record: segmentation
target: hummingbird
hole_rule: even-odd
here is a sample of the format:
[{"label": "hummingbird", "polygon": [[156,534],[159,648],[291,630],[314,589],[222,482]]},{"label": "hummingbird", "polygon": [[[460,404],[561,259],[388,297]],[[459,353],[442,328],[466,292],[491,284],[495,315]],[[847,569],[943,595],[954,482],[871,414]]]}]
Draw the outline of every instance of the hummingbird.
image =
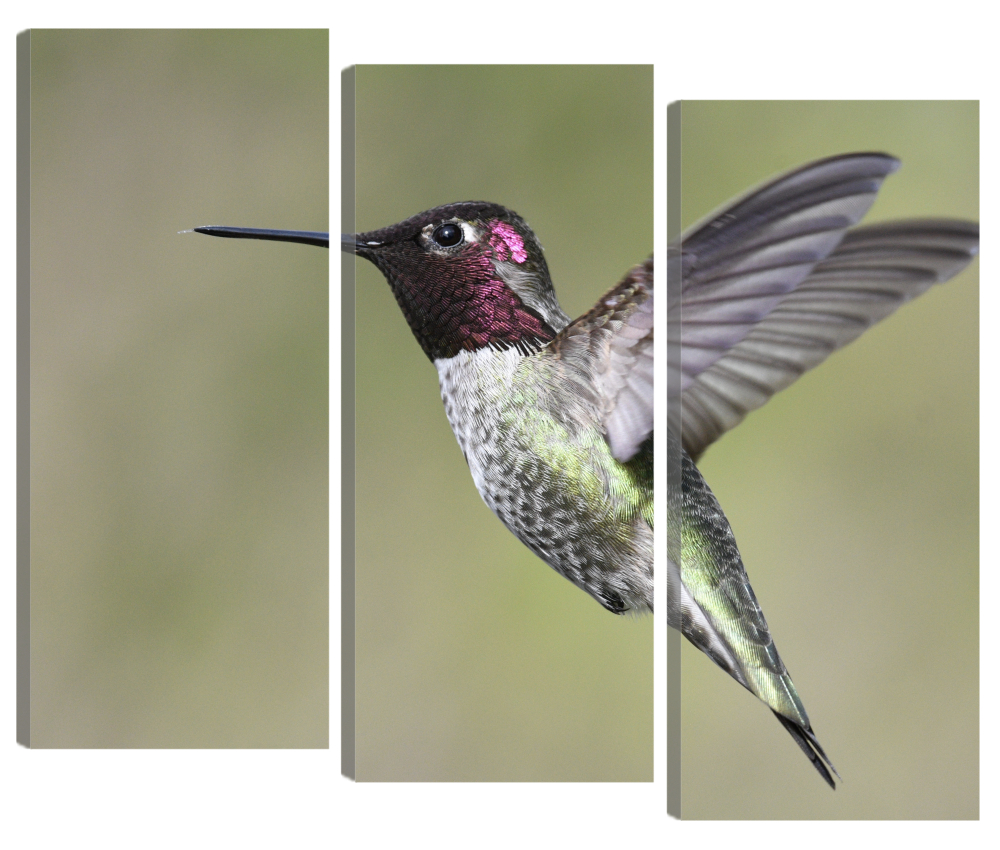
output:
[{"label": "hummingbird", "polygon": [[[615,614],[653,612],[653,257],[635,266],[586,313],[573,321],[559,306],[540,243],[524,219],[500,204],[473,201],[442,205],[380,230],[342,236],[341,249],[372,262],[384,275],[419,345],[437,369],[445,411],[481,496],[503,523],[536,555]],[[679,486],[668,488],[668,506],[681,527],[679,553],[668,547],[667,622],[769,707],[832,789],[836,772],[821,746],[777,649],[747,576],[731,527],[695,462],[712,443],[777,392],[912,297],[960,272],[978,250],[978,224],[941,219],[906,221],[855,228],[898,161],[886,154],[851,154],[821,160],[777,178],[722,208],[668,246],[668,280],[679,280],[679,299],[668,304],[668,455],[679,470]],[[213,227],[195,229],[211,235],[301,242],[329,247],[328,234]]]}]

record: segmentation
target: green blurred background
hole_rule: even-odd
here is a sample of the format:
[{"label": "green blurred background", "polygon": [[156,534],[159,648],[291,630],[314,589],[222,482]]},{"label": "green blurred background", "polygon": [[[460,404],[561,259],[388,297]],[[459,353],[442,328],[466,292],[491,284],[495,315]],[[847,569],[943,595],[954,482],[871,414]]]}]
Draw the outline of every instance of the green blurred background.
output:
[{"label": "green blurred background", "polygon": [[[708,450],[699,466],[731,521],[753,586],[822,744],[845,780],[833,794],[767,709],[685,641],[683,667],[683,813],[692,818],[976,818],[978,810],[978,260],[958,278],[926,293],[778,395]],[[887,179],[866,221],[925,216],[951,216],[978,220],[978,105],[972,102],[683,102],[682,107],[683,216],[685,227],[765,178],[821,157],[852,151],[885,151],[902,159],[903,167]]]},{"label": "green blurred background", "polygon": [[[652,619],[616,618],[545,565],[511,535],[480,499],[443,411],[436,371],[417,345],[382,275],[364,260],[357,264],[357,777],[362,780],[652,780]],[[383,227],[440,204],[465,200],[495,200],[528,219],[543,245],[561,303],[571,316],[579,315],[653,249],[653,112],[651,67],[405,67],[357,67],[357,226],[361,231]]]},{"label": "green blurred background", "polygon": [[301,246],[214,239],[178,231],[207,223],[326,230],[328,218],[328,35],[326,31],[35,31],[31,32],[31,744],[43,747],[325,747],[328,733],[328,252]]}]

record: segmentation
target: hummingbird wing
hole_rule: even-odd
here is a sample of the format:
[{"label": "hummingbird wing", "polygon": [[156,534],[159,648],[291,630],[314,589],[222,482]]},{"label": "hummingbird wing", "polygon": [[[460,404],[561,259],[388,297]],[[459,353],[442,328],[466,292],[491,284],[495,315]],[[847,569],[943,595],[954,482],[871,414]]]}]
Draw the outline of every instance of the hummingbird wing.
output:
[{"label": "hummingbird wing", "polygon": [[681,255],[681,389],[684,447],[695,459],[716,439],[805,372],[933,284],[949,279],[971,261],[978,249],[978,224],[944,219],[901,221],[848,230],[866,213],[885,177],[899,167],[898,160],[883,154],[852,154],[815,162],[768,183],[688,231],[675,248]]},{"label": "hummingbird wing", "polygon": [[581,392],[590,395],[596,394],[607,441],[614,457],[621,463],[631,459],[653,430],[653,257],[637,265],[588,312],[565,327],[546,349],[548,353],[576,366],[582,383]]}]

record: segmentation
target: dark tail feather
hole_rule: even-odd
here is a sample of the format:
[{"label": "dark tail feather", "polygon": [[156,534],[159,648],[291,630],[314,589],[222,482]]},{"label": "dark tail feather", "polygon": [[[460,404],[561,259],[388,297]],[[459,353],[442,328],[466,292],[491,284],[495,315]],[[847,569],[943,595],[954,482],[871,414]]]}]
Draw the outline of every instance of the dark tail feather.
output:
[{"label": "dark tail feather", "polygon": [[835,790],[836,786],[830,773],[831,769],[840,781],[842,780],[832,763],[826,755],[811,728],[803,728],[794,722],[775,711],[773,713],[793,738],[826,782]]}]

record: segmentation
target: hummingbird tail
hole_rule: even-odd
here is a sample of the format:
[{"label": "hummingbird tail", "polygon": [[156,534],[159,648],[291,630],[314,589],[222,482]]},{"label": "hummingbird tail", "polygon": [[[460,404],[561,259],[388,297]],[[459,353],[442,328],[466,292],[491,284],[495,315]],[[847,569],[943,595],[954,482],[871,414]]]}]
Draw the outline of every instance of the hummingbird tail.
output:
[{"label": "hummingbird tail", "polygon": [[823,750],[811,727],[803,728],[793,721],[774,711],[776,717],[793,738],[825,781],[835,790],[836,786],[830,772],[831,769],[838,779],[842,781],[841,777]]}]

